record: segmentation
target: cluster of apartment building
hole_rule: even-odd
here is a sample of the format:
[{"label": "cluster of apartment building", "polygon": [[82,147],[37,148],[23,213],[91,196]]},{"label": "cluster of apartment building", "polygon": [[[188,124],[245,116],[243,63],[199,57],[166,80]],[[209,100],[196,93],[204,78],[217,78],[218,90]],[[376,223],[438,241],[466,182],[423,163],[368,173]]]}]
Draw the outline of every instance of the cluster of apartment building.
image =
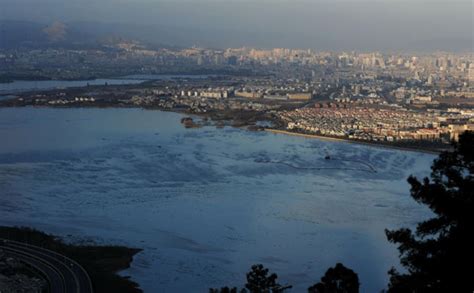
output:
[{"label": "cluster of apartment building", "polygon": [[252,89],[242,88],[238,89],[230,88],[209,88],[207,89],[199,89],[183,90],[179,93],[183,97],[192,97],[196,98],[200,97],[209,98],[219,99],[233,97],[251,99],[281,100],[311,100],[313,95],[311,92],[297,91],[295,89],[284,91],[286,90],[273,91],[264,88],[256,89]]},{"label": "cluster of apartment building", "polygon": [[[43,104],[54,105],[68,105],[73,104],[88,103],[92,103],[96,102],[96,98],[92,97],[88,97],[83,96],[79,97],[75,97],[71,99],[70,98],[60,97],[53,98],[49,97],[38,97],[34,99],[33,100],[34,103],[39,105]],[[23,101],[23,98],[19,98],[20,101]]]},{"label": "cluster of apartment building", "polygon": [[207,97],[201,96],[197,97],[181,96],[166,97],[148,96],[135,96],[126,102],[138,106],[144,106],[168,109],[183,109],[195,113],[205,113],[213,111],[231,111],[235,110],[244,111],[255,111],[260,112],[264,111],[275,110],[280,107],[277,105],[271,105],[250,101],[234,99],[218,99],[211,97]]},{"label": "cluster of apartment building", "polygon": [[418,112],[397,108],[356,107],[339,104],[333,104],[326,107],[301,108],[291,111],[282,111],[278,113],[279,119],[284,122],[288,130],[324,135],[366,140],[381,141],[408,140],[425,140],[456,139],[461,131],[474,130],[474,115],[456,115],[431,112]]}]

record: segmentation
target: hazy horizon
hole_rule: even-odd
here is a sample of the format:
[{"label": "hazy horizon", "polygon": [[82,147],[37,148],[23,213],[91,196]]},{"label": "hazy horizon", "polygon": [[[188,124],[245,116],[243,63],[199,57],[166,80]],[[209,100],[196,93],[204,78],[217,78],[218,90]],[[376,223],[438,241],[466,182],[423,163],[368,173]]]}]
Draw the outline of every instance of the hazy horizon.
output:
[{"label": "hazy horizon", "polygon": [[94,1],[90,0],[72,0],[67,2],[56,0],[37,1],[33,0],[0,0],[1,7],[0,20],[13,20],[35,22],[46,24],[59,21],[75,26],[80,24],[90,30],[100,30],[155,43],[180,46],[196,46],[219,48],[245,46],[267,48],[273,47],[306,48],[325,50],[421,50],[473,51],[473,6],[471,1],[446,1],[442,2],[385,0],[385,1],[286,1],[233,1],[229,0],[213,1],[147,1],[113,0]]}]

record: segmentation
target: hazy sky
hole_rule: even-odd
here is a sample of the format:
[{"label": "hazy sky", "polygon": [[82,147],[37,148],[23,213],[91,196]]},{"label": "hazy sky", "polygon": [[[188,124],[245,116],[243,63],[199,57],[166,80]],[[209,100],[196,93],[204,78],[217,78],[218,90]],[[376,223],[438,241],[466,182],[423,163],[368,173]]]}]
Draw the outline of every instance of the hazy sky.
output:
[{"label": "hazy sky", "polygon": [[0,19],[24,20],[48,23],[58,20],[68,23],[81,22],[97,22],[109,24],[123,24],[132,25],[139,35],[160,43],[183,45],[196,45],[219,47],[255,46],[260,47],[300,47],[305,48],[347,50],[382,49],[425,49],[472,50],[473,40],[473,1],[453,0],[440,1],[404,0],[315,0],[311,1],[279,0],[275,1],[267,0],[179,0],[175,1],[147,0],[0,0]]}]

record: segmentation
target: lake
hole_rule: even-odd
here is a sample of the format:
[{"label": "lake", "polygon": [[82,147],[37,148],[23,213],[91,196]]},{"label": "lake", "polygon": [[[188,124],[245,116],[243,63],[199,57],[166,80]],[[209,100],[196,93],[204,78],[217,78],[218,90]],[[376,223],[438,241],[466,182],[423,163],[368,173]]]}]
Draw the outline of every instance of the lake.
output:
[{"label": "lake", "polygon": [[427,176],[434,155],[380,148],[344,142],[334,142],[231,128],[218,129],[210,126],[197,129],[185,129],[180,123],[181,114],[137,109],[70,109],[0,108],[0,225],[26,225],[65,237],[69,241],[92,241],[143,248],[124,275],[129,275],[147,292],[186,292],[190,287],[195,292],[208,292],[208,287],[241,286],[245,283],[245,274],[252,264],[262,263],[278,274],[280,283],[294,285],[292,292],[306,292],[306,288],[317,282],[329,267],[340,262],[358,272],[362,292],[378,292],[387,285],[389,267],[398,265],[398,251],[385,239],[384,228],[412,227],[419,221],[430,216],[429,211],[409,197],[408,175]]},{"label": "lake", "polygon": [[14,93],[16,94],[29,91],[38,90],[64,89],[74,87],[83,87],[97,85],[119,85],[138,84],[150,80],[166,80],[178,78],[197,79],[209,77],[211,75],[129,75],[124,77],[116,78],[99,79],[89,80],[52,80],[28,81],[16,80],[10,83],[0,83],[0,94],[10,93]]},{"label": "lake", "polygon": [[0,83],[0,93],[18,93],[36,90],[41,90],[62,89],[74,87],[84,87],[90,85],[117,85],[136,84],[144,82],[146,80],[134,79],[96,79],[92,80],[74,80],[70,81],[58,80],[27,81],[17,80],[10,83]]}]

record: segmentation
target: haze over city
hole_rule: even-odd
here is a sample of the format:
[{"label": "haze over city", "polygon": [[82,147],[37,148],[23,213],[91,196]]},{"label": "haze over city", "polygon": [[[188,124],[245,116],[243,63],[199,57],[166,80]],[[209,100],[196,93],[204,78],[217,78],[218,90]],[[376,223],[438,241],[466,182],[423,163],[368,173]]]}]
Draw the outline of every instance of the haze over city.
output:
[{"label": "haze over city", "polygon": [[101,32],[139,39],[157,44],[188,47],[193,46],[224,48],[246,46],[268,48],[278,47],[293,48],[307,48],[321,50],[389,50],[432,51],[437,50],[460,51],[472,51],[473,24],[472,20],[473,6],[472,1],[455,0],[451,1],[392,0],[374,1],[339,0],[335,1],[319,0],[313,1],[223,0],[219,1],[201,0],[174,1],[130,0],[70,0],[66,1],[54,0],[1,0],[0,19],[36,22],[47,25],[57,21],[65,23],[71,30],[78,30],[96,34]]}]

